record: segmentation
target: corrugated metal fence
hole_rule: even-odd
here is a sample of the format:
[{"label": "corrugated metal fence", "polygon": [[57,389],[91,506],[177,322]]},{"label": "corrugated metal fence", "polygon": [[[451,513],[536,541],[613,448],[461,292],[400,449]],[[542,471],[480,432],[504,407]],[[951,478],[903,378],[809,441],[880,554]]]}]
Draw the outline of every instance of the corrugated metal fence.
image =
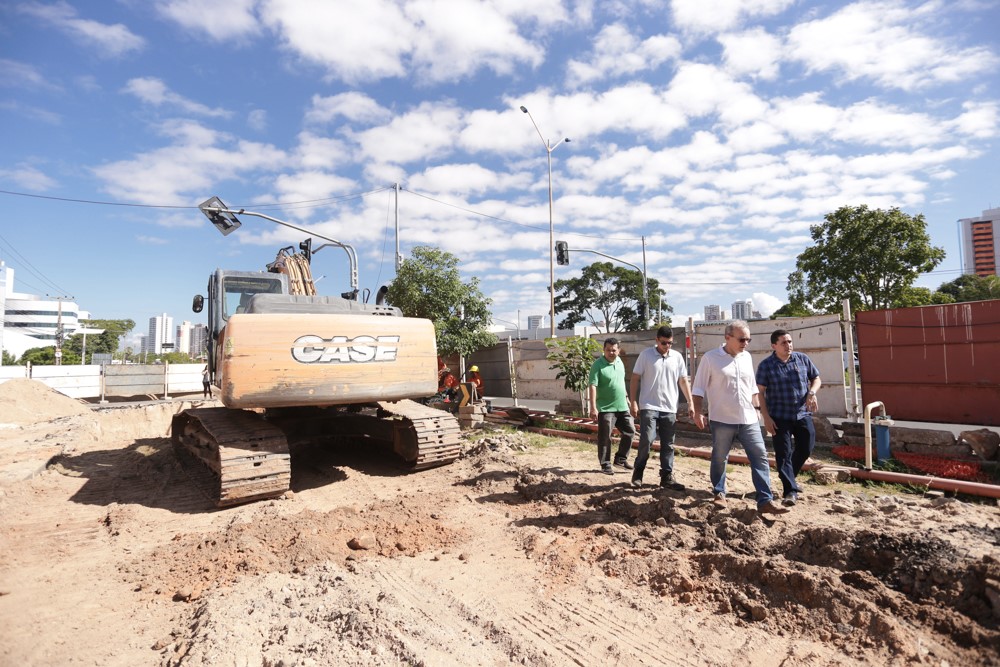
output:
[{"label": "corrugated metal fence", "polygon": [[860,364],[862,371],[862,396],[865,404],[880,400],[886,407],[886,412],[897,419],[933,422],[1000,425],[1000,299],[946,305],[859,312],[855,314]]}]

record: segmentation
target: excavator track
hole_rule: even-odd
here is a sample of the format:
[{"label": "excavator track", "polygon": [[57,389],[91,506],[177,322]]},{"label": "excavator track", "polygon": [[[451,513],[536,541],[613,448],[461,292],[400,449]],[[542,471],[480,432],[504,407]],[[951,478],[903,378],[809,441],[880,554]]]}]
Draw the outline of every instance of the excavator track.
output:
[{"label": "excavator track", "polygon": [[394,430],[393,449],[415,471],[448,464],[457,459],[461,451],[460,427],[456,418],[449,413],[409,400],[402,400],[394,402],[378,402],[380,412],[399,422]]},{"label": "excavator track", "polygon": [[282,431],[264,420],[263,416],[253,412],[224,408],[200,408],[188,410],[174,416],[171,431],[174,445],[193,455],[213,472],[218,483],[215,492],[215,501],[220,508],[252,501],[278,497],[290,488],[290,457],[286,437]]},{"label": "excavator track", "polygon": [[271,420],[256,412],[225,408],[207,408],[191,409],[174,416],[172,424],[172,441],[177,448],[195,457],[215,475],[214,499],[219,507],[278,497],[290,488],[291,475],[288,439],[283,426],[307,430],[311,421],[327,435],[353,435],[387,442],[410,470],[422,470],[451,463],[461,454],[460,426],[452,414],[408,400],[377,402],[377,409],[367,413],[335,412],[296,412],[283,416],[277,411]]}]

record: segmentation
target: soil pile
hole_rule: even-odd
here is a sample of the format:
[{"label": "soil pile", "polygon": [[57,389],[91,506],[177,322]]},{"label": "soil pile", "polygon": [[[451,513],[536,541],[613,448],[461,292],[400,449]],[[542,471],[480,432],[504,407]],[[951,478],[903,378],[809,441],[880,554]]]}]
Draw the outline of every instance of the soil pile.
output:
[{"label": "soil pile", "polygon": [[14,379],[0,383],[0,424],[11,424],[21,426],[50,421],[58,418],[88,414],[91,410],[85,403],[62,394],[37,381],[29,379]]}]

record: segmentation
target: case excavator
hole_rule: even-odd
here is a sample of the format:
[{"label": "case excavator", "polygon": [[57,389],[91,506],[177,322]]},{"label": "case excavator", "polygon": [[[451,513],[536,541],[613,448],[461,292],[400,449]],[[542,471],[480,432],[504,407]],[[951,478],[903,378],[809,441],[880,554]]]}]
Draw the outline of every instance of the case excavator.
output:
[{"label": "case excavator", "polygon": [[[183,455],[193,455],[213,472],[215,500],[220,507],[277,497],[290,488],[290,443],[342,439],[382,443],[415,471],[453,462],[460,454],[460,429],[456,417],[413,400],[433,395],[437,387],[437,356],[434,326],[429,320],[402,316],[400,309],[383,304],[384,287],[373,305],[358,300],[356,263],[352,248],[331,239],[329,244],[346,249],[351,260],[353,290],[338,296],[317,296],[311,272],[312,242],[307,238],[295,253],[291,247],[282,249],[267,271],[252,272],[217,269],[209,278],[207,298],[197,294],[192,307],[197,313],[208,307],[207,362],[212,379],[224,407],[193,408],[174,416],[170,436]],[[299,230],[293,225],[261,214],[229,210],[215,197],[200,207],[225,235],[240,225],[236,214],[255,215]]]}]

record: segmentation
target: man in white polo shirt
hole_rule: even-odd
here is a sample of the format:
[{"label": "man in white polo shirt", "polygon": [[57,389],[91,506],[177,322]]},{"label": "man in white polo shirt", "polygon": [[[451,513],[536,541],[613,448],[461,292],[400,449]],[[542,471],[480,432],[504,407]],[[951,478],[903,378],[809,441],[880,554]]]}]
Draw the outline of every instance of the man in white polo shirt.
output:
[{"label": "man in white polo shirt", "polygon": [[635,362],[630,382],[631,415],[639,419],[640,439],[632,476],[632,486],[640,487],[653,440],[658,436],[660,441],[660,487],[679,491],[684,489],[684,485],[678,482],[674,470],[674,439],[679,396],[678,387],[683,392],[687,403],[689,416],[693,419],[693,402],[683,355],[672,349],[673,333],[671,327],[663,326],[656,331],[656,346],[642,350]]}]

